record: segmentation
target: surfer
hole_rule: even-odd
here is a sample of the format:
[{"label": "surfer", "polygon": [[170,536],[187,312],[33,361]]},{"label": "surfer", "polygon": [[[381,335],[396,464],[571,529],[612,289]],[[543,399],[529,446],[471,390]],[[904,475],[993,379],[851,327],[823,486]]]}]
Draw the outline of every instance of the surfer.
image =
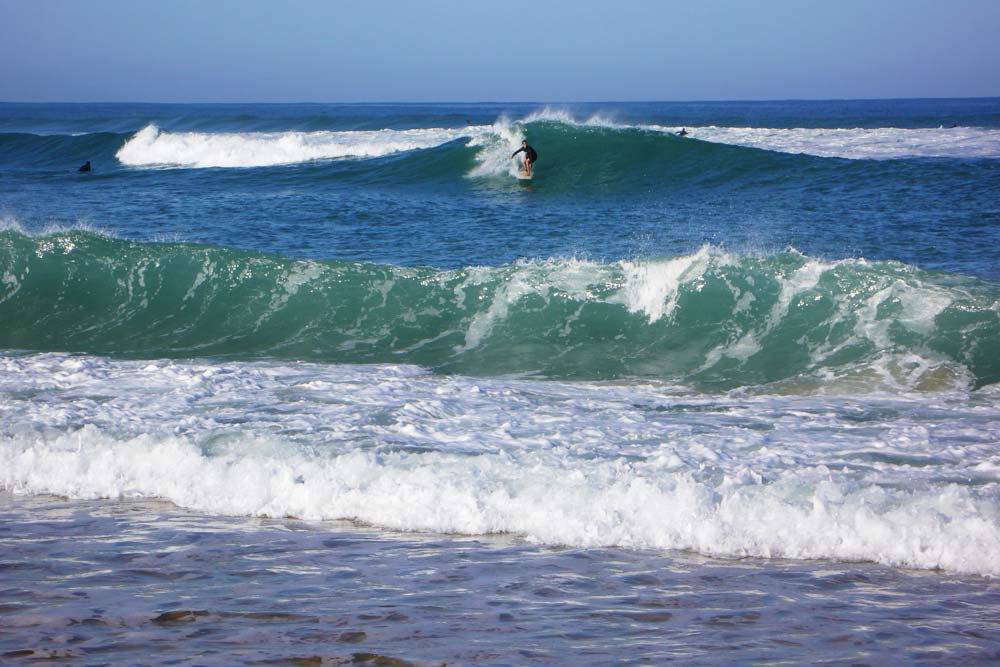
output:
[{"label": "surfer", "polygon": [[523,157],[524,170],[528,176],[531,176],[532,165],[537,161],[538,155],[534,148],[529,145],[526,140],[522,140],[522,147],[513,153],[511,157],[512,159],[519,153],[524,152],[525,154],[524,159]]},{"label": "surfer", "polygon": [[683,137],[687,136],[689,134],[684,127],[678,133],[677,131],[677,135]]},{"label": "surfer", "polygon": [[89,172],[92,170],[91,163],[92,162],[88,161],[77,170],[80,172]]}]

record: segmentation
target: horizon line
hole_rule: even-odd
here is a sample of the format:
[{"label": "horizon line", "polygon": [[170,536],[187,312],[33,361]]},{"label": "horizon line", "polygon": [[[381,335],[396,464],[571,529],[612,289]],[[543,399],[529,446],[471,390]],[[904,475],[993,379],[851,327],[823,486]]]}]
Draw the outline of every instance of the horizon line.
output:
[{"label": "horizon line", "polygon": [[152,100],[142,101],[118,99],[106,100],[0,100],[0,104],[22,105],[37,104],[83,105],[90,104],[176,105],[231,105],[235,104],[258,105],[339,105],[352,106],[399,105],[403,106],[490,105],[515,104],[532,105],[605,104],[681,104],[736,103],[801,102],[857,102],[890,101],[951,100],[989,100],[1000,99],[1000,95],[978,96],[859,97],[827,98],[794,97],[784,98],[735,98],[658,100],[654,99],[610,100],[552,100],[546,101],[532,100],[418,101],[364,100],[340,101],[315,101],[291,100],[279,101],[213,100],[162,101]]}]

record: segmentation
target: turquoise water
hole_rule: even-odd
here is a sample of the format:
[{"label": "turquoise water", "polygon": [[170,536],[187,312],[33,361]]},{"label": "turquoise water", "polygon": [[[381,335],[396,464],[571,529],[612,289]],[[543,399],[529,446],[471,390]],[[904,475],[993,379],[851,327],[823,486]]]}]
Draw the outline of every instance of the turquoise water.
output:
[{"label": "turquoise water", "polygon": [[[671,657],[695,664],[726,664],[734,649],[755,660],[881,663],[901,655],[928,664],[977,663],[1000,649],[979,627],[997,614],[995,578],[1000,569],[1000,99],[741,103],[368,105],[0,105],[0,502],[9,553],[21,552],[19,525],[54,552],[32,552],[31,561],[69,552],[83,581],[66,590],[60,555],[40,579],[19,555],[1,575],[14,597],[0,612],[16,632],[0,646],[14,656],[136,659],[130,633],[140,632],[182,661],[369,660],[389,655],[420,664],[656,664]],[[157,592],[132,602],[130,591],[150,587],[150,566],[131,567],[85,536],[93,528],[140,560],[180,544],[193,559],[257,563],[213,576],[201,607],[187,604],[201,581],[177,561]],[[936,617],[924,645],[865,601],[868,594],[899,600],[911,618]],[[532,180],[519,180],[510,155],[526,138],[540,155]],[[123,612],[116,616],[67,603],[51,613],[39,611],[59,590]],[[252,579],[269,607],[232,594],[230,579]],[[348,640],[323,639],[314,619],[340,617]],[[381,604],[407,608],[389,621],[358,596],[373,588]],[[274,649],[254,646],[253,633],[271,633],[276,618],[283,624]],[[836,622],[811,619],[814,596],[822,596]],[[279,531],[285,548],[245,551],[240,544],[270,542]],[[450,578],[463,562],[476,564],[467,580]],[[238,625],[236,644],[210,638]],[[76,645],[60,627],[88,627]],[[493,577],[490,562],[521,569]],[[342,553],[356,573],[340,581]],[[31,627],[42,627],[43,642],[26,642]],[[455,630],[454,609],[473,619]],[[200,548],[200,526],[216,535]]]},{"label": "turquoise water", "polygon": [[[777,252],[791,246],[810,257],[892,259],[923,268],[990,278],[1000,277],[996,254],[997,162],[999,120],[995,100],[971,101],[614,105],[546,109],[536,105],[378,106],[3,105],[0,109],[0,149],[4,214],[30,230],[84,224],[134,241],[174,240],[271,252],[298,258],[366,261],[445,268],[507,264],[522,258],[574,257],[601,260],[689,255],[707,242],[739,252]],[[536,177],[528,185],[508,177],[507,142],[526,136],[541,154]],[[114,156],[139,131],[152,125],[160,130],[159,141],[134,141],[127,165]],[[96,166],[90,175],[77,175],[74,169],[88,159]],[[685,140],[662,130],[684,126],[692,133]],[[208,167],[215,165],[257,165],[252,168]],[[158,168],[186,164],[207,168]]]}]

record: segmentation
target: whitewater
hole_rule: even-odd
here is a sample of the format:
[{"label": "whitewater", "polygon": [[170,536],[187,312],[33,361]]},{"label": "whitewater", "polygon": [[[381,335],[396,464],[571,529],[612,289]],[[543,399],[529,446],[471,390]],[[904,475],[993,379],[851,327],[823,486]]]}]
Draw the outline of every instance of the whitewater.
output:
[{"label": "whitewater", "polygon": [[[710,555],[838,559],[998,575],[1000,536],[996,504],[971,482],[990,482],[1000,469],[1000,456],[995,449],[1000,414],[985,395],[970,401],[964,392],[939,393],[935,400],[951,407],[949,417],[927,429],[920,396],[880,394],[831,398],[709,396],[656,385],[625,386],[432,376],[414,366],[336,366],[125,362],[51,355],[3,358],[4,393],[35,395],[33,404],[7,403],[0,415],[5,433],[0,480],[8,490],[83,498],[164,498],[183,506],[214,513],[318,520],[349,519],[400,530],[467,534],[514,533],[541,544],[690,550]],[[278,413],[282,421],[240,417]],[[801,433],[812,433],[812,447],[802,448]],[[864,418],[874,411],[893,414],[891,419]],[[941,445],[960,437],[962,448]],[[242,420],[238,433],[225,425]]]},{"label": "whitewater", "polygon": [[265,132],[230,133],[166,132],[150,124],[131,137],[114,155],[122,164],[134,167],[167,167],[188,168],[277,166],[321,160],[369,158],[436,147],[459,139],[482,148],[477,156],[481,164],[471,174],[477,176],[510,173],[507,149],[520,144],[526,123],[550,123],[580,130],[592,129],[625,130],[674,135],[684,130],[688,139],[787,153],[851,159],[889,159],[915,157],[1000,158],[1000,130],[992,128],[809,128],[695,127],[620,124],[597,116],[582,121],[565,112],[549,110],[533,114],[518,122],[505,117],[488,126],[364,131]]},{"label": "whitewater", "polygon": [[[144,647],[170,644],[169,659],[205,664],[387,664],[729,664],[734,646],[751,662],[985,664],[1000,652],[993,633],[1000,592],[1000,103],[988,99],[736,103],[344,105],[0,105],[0,586],[1,658],[164,664]],[[513,153],[525,139],[540,153],[532,180],[519,180]]]}]

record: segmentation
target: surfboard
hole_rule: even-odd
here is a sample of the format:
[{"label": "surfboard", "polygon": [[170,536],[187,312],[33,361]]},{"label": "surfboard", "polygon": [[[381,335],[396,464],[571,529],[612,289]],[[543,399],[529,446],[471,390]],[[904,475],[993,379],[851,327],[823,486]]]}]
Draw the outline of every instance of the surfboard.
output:
[{"label": "surfboard", "polygon": [[517,175],[518,178],[522,180],[531,180],[532,176],[528,172],[524,170],[520,170]]}]

